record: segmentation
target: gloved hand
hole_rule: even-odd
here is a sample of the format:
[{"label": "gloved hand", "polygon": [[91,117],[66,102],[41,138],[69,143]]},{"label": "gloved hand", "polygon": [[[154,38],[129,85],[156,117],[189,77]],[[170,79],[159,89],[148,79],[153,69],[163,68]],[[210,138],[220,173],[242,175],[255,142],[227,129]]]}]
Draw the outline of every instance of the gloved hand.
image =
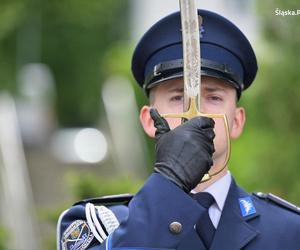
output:
[{"label": "gloved hand", "polygon": [[177,185],[188,194],[201,180],[213,164],[212,155],[214,152],[214,147],[213,140],[215,136],[213,129],[214,125],[213,119],[205,117],[196,117],[188,121],[172,130],[170,130],[168,123],[163,117],[161,117],[156,109],[151,109],[150,114],[154,122],[154,125],[157,129],[155,134],[156,142],[156,160],[154,168],[154,172],[159,173]]}]

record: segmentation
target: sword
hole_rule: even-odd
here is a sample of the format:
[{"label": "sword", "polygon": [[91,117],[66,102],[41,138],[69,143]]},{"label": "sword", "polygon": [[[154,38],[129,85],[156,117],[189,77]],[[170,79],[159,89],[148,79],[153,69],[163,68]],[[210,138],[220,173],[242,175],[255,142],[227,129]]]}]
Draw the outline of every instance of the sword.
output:
[{"label": "sword", "polygon": [[198,16],[198,12],[196,4],[196,0],[179,0],[181,17],[182,38],[183,48],[183,66],[184,74],[183,72],[184,84],[184,96],[183,113],[175,114],[163,114],[162,116],[166,118],[182,118],[182,121],[188,120],[197,116],[203,116],[211,118],[218,118],[223,119],[227,141],[227,151],[224,162],[219,170],[213,173],[207,173],[200,182],[204,182],[209,180],[214,176],[218,174],[226,167],[230,157],[230,152],[231,150],[229,128],[226,114],[206,114],[200,112],[201,84],[201,66],[200,43],[199,27],[202,23],[202,17]]}]

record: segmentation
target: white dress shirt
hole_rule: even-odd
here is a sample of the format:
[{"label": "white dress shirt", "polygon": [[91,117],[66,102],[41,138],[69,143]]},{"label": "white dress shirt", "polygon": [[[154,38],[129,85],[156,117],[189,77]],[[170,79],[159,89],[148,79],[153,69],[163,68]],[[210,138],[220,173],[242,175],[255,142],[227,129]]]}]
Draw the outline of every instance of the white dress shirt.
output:
[{"label": "white dress shirt", "polygon": [[231,182],[231,175],[229,171],[227,171],[226,175],[225,175],[218,180],[203,191],[203,192],[207,192],[211,194],[214,197],[215,201],[209,208],[208,212],[211,220],[215,228],[217,228],[222,212],[225,203],[226,197],[227,197]]}]

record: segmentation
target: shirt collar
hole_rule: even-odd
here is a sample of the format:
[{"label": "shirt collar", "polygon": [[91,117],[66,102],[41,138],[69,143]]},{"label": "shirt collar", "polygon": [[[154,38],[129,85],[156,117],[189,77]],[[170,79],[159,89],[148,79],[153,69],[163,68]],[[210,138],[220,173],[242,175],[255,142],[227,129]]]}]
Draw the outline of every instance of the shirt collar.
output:
[{"label": "shirt collar", "polygon": [[222,177],[204,190],[203,191],[203,192],[207,192],[211,194],[214,198],[216,202],[217,206],[220,211],[222,211],[224,206],[227,195],[230,187],[231,181],[231,175],[229,171],[227,171],[227,173]]}]

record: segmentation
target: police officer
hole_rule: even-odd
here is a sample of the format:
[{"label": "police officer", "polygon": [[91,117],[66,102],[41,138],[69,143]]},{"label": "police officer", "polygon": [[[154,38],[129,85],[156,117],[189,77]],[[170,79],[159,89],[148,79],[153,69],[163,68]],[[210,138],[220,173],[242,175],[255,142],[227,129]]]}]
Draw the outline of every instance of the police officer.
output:
[{"label": "police officer", "polygon": [[[140,120],[145,132],[156,140],[156,158],[153,172],[139,192],[134,196],[117,196],[81,201],[61,215],[58,225],[58,249],[162,249],[176,249],[187,250],[200,249],[229,250],[242,249],[251,250],[280,249],[300,249],[300,213],[299,208],[271,194],[250,194],[244,191],[236,184],[227,167],[207,182],[201,182],[205,173],[219,171],[226,154],[227,148],[223,125],[220,120],[197,116],[181,125],[180,119],[164,119],[160,114],[182,112],[183,102],[183,78],[182,43],[180,15],[178,12],[161,19],[148,30],[137,45],[132,60],[132,72],[138,84],[143,87],[149,97],[150,106],[141,107]],[[237,101],[254,80],[257,70],[256,57],[249,42],[241,31],[232,23],[220,15],[209,11],[199,10],[198,14],[202,17],[203,22],[200,28],[201,44],[201,70],[202,78],[201,105],[203,113],[219,113],[227,115],[231,139],[236,139],[241,135],[245,121],[245,110],[237,105]]]}]

